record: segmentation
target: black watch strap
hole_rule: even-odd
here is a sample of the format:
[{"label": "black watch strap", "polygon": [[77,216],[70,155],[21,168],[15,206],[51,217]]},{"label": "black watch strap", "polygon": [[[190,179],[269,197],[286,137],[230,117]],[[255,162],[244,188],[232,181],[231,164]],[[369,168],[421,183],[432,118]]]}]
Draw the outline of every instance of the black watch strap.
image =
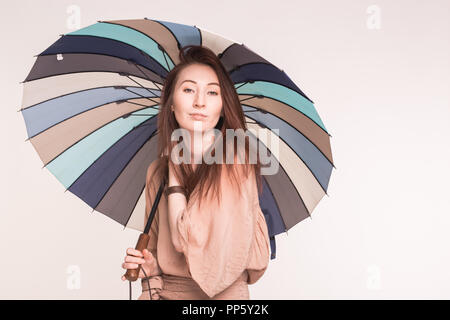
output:
[{"label": "black watch strap", "polygon": [[184,187],[180,186],[169,186],[171,187],[167,187],[165,191],[166,196],[167,196],[173,193],[181,193],[185,195],[186,197],[186,192]]}]

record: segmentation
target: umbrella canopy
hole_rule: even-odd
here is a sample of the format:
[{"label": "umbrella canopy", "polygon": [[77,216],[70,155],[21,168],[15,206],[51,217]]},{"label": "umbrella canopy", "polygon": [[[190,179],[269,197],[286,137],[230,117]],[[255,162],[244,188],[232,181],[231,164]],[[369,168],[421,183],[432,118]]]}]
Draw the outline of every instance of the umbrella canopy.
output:
[{"label": "umbrella canopy", "polygon": [[[102,21],[76,31],[65,34],[39,55],[23,84],[23,98],[21,111],[25,121],[28,137],[46,167],[65,187],[95,210],[126,226],[143,232],[145,226],[145,176],[149,164],[156,159],[158,142],[157,125],[161,88],[168,73],[178,62],[179,49],[187,45],[204,45],[216,53],[235,84],[249,128],[265,130],[279,142],[279,152],[271,153],[270,147],[259,140],[260,145],[267,148],[271,158],[280,165],[276,175],[263,175],[263,192],[260,196],[260,205],[266,219],[271,240],[272,258],[275,257],[275,235],[284,232],[311,215],[317,204],[326,193],[333,166],[330,137],[312,102],[284,72],[245,46],[199,27],[148,19]],[[277,136],[273,129],[279,129]]]}]

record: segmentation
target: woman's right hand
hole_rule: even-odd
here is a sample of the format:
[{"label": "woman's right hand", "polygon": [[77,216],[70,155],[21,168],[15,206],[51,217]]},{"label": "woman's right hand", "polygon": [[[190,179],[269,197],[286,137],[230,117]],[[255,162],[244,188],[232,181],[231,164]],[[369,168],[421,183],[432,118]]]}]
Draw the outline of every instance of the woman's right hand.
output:
[{"label": "woman's right hand", "polygon": [[[128,248],[126,252],[127,254],[124,259],[124,263],[122,265],[122,269],[134,269],[138,268],[138,265],[141,265],[141,269],[140,269],[138,278],[144,278],[145,276],[143,269],[148,277],[162,274],[157,262],[157,261],[154,257],[151,252],[146,249],[143,250],[143,252],[132,248]],[[125,276],[122,276],[121,280],[125,281],[126,280]]]}]

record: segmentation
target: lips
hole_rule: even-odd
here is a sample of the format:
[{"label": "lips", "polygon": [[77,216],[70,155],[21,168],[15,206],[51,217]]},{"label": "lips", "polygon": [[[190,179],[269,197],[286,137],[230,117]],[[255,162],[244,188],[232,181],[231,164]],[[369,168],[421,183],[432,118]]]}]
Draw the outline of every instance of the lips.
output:
[{"label": "lips", "polygon": [[203,114],[199,113],[191,113],[190,116],[196,119],[205,119],[207,116]]}]

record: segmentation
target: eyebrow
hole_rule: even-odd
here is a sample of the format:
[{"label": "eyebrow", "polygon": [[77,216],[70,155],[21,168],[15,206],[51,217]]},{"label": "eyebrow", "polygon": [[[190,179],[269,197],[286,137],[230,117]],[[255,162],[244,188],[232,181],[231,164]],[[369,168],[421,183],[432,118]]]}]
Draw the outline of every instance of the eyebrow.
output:
[{"label": "eyebrow", "polygon": [[[189,81],[187,82],[191,82],[195,84],[196,84],[198,83],[192,80],[187,79],[187,80],[182,81],[180,85],[183,84],[183,83]],[[208,85],[215,85],[219,86],[219,84],[215,82],[210,82],[212,83],[208,83]]]}]

